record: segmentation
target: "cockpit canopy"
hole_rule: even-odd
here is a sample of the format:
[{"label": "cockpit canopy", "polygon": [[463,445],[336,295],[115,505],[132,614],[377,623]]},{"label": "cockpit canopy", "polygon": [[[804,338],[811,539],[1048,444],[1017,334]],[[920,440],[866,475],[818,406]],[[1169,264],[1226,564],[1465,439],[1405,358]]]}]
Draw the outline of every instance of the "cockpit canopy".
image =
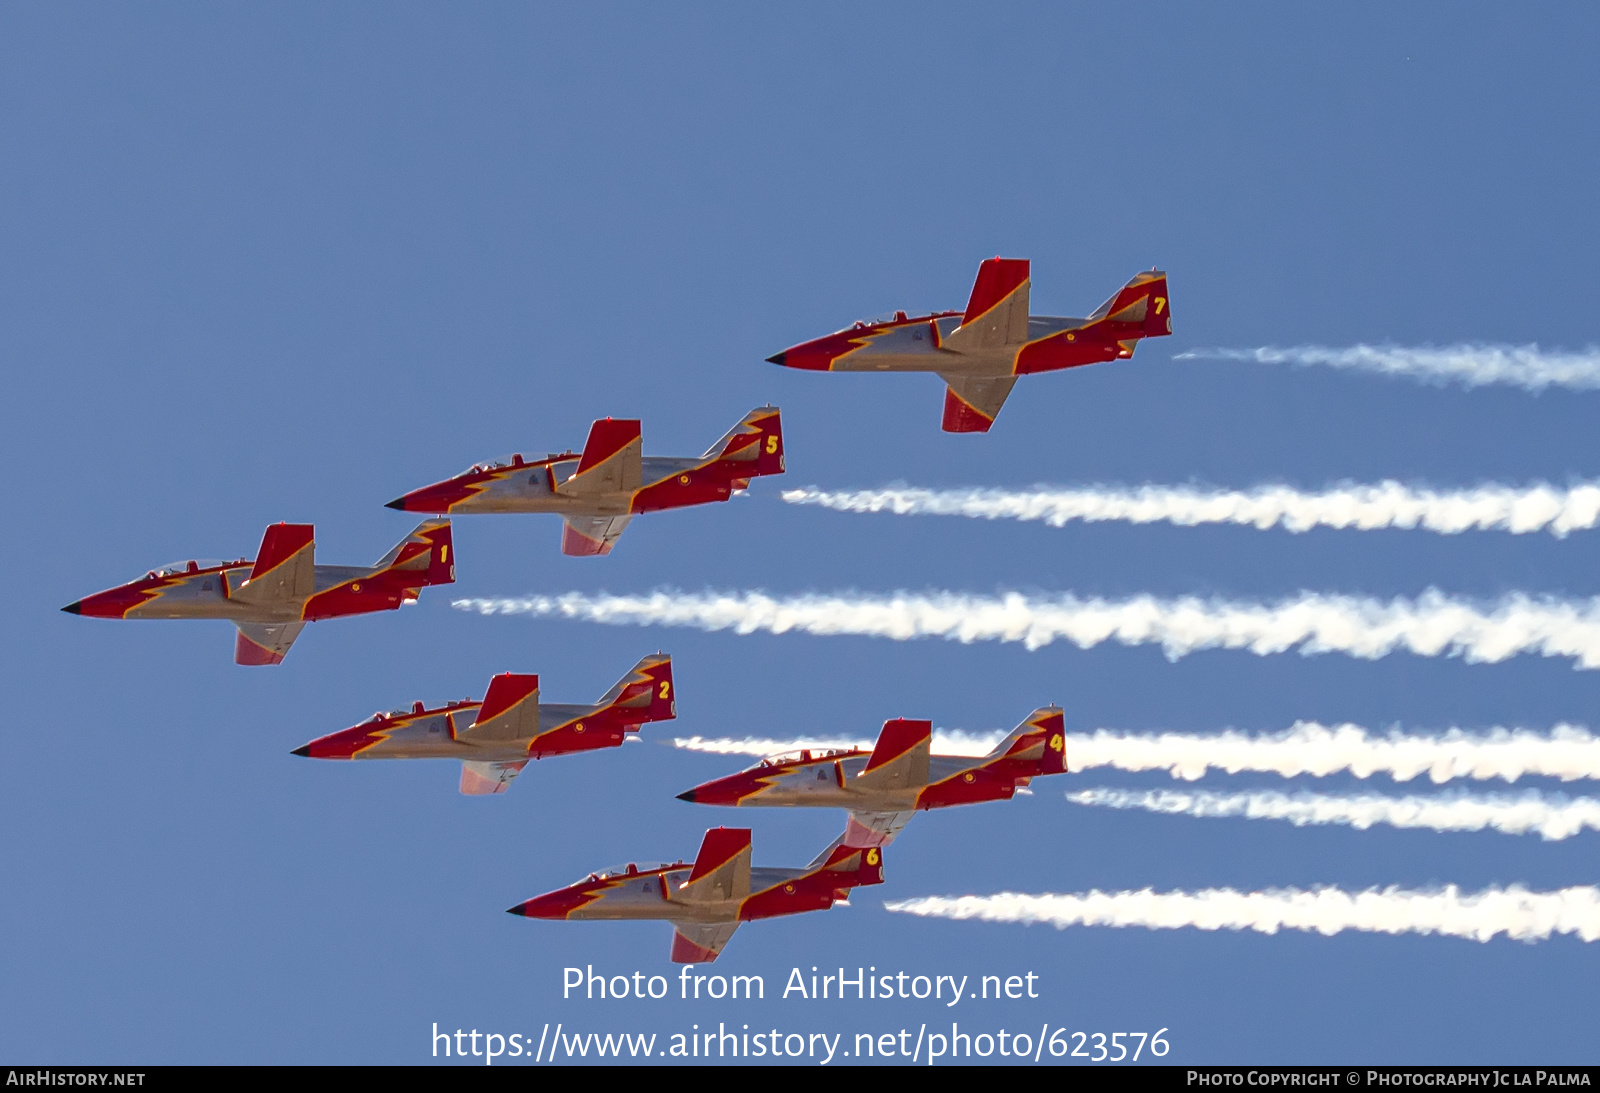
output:
[{"label": "cockpit canopy", "polygon": [[541,458],[529,456],[519,453],[513,453],[474,464],[462,472],[462,476],[481,473],[499,469],[519,467],[536,464],[567,457],[575,457],[575,453],[570,452],[550,453]]},{"label": "cockpit canopy", "polygon": [[763,768],[775,767],[796,762],[803,763],[847,757],[866,753],[860,748],[817,748],[815,749],[799,749],[781,753],[764,758],[759,765]]},{"label": "cockpit canopy", "polygon": [[206,569],[211,569],[237,563],[233,563],[220,559],[192,559],[173,562],[149,571],[149,576],[156,577],[164,577],[177,576]]},{"label": "cockpit canopy", "polygon": [[902,323],[915,320],[924,321],[956,315],[963,313],[954,311],[934,312],[916,316],[912,316],[903,310],[895,310],[874,315],[857,321],[853,327],[857,329],[894,323]]},{"label": "cockpit canopy", "polygon": [[630,862],[613,866],[589,874],[577,883],[582,883],[602,880],[622,876],[630,876],[665,869],[681,867],[688,867],[688,863],[681,860],[671,862]]}]

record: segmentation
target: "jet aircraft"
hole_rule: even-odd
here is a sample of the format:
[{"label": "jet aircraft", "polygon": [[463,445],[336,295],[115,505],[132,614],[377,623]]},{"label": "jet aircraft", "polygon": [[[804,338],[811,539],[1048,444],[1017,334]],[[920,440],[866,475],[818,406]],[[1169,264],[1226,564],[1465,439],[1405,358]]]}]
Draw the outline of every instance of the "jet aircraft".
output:
[{"label": "jet aircraft", "polygon": [[931,755],[931,721],[899,719],[886,721],[872,753],[855,749],[808,751],[771,757],[746,771],[703,784],[679,795],[681,800],[712,805],[844,808],[850,812],[844,839],[852,846],[885,846],[901,831],[917,811],[1012,798],[1017,787],[1028,785],[1033,777],[1065,772],[1064,715],[1058,706],[1037,709],[985,757]]},{"label": "jet aircraft", "polygon": [[713,962],[742,922],[829,908],[836,902],[846,902],[851,888],[882,883],[882,851],[877,847],[856,847],[839,838],[804,868],[751,868],[751,830],[718,827],[707,831],[693,866],[681,861],[664,865],[628,865],[592,874],[571,886],[533,898],[508,910],[511,914],[550,920],[667,920],[675,927],[670,959],[676,963]]},{"label": "jet aircraft", "polygon": [[402,603],[415,602],[421,588],[454,582],[451,530],[449,520],[426,520],[372,567],[316,565],[313,525],[280,523],[268,527],[255,559],[220,562],[187,561],[152,570],[138,580],[81,599],[61,609],[69,613],[106,618],[227,619],[238,627],[234,662],[243,665],[280,664],[307,622],[398,608]]},{"label": "jet aircraft", "polygon": [[448,758],[462,761],[460,792],[469,795],[501,794],[530,760],[621,745],[627,733],[635,732],[645,723],[672,719],[676,715],[670,656],[658,654],[645,657],[594,705],[539,703],[539,676],[507,673],[493,676],[483,701],[464,700],[428,710],[420,701],[410,709],[378,713],[360,725],[319,738],[294,751],[294,755],[331,759]]},{"label": "jet aircraft", "polygon": [[850,328],[789,348],[768,358],[768,362],[804,370],[871,372],[936,372],[947,385],[942,427],[946,432],[987,432],[1019,376],[1132,357],[1138,340],[1172,333],[1166,275],[1157,269],[1139,274],[1087,318],[1061,318],[1029,315],[1029,260],[996,258],[982,262],[965,311],[945,311],[913,316],[899,310],[888,318],[858,321]]},{"label": "jet aircraft", "polygon": [[519,454],[477,465],[451,479],[413,491],[389,503],[388,507],[408,511],[447,514],[507,513],[558,513],[565,519],[561,552],[576,556],[607,555],[635,514],[726,500],[754,477],[783,473],[784,457],[779,409],[771,406],[755,409],[701,457],[641,457],[641,424],[639,420],[607,418],[593,422],[582,455],[569,451],[531,460]]}]

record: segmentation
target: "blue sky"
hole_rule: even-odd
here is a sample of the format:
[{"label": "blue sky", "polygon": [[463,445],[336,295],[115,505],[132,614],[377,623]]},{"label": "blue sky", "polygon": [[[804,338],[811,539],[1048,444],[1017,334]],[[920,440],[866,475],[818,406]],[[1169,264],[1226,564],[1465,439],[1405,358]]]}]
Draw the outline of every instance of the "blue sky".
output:
[{"label": "blue sky", "polygon": [[[929,894],[1280,886],[1575,885],[1593,881],[1594,833],[1568,839],[1323,828],[1089,810],[1063,801],[1066,788],[1171,784],[1164,776],[1068,775],[1025,799],[920,817],[886,855],[887,884],[842,909],[743,928],[718,966],[781,983],[793,965],[1039,975],[1044,998],[960,1014],[927,1006],[562,1004],[563,965],[669,973],[665,925],[532,924],[502,909],[613,861],[689,855],[712,823],[752,825],[758,863],[804,862],[835,834],[839,817],[696,809],[672,796],[740,763],[665,747],[672,735],[872,733],[889,716],[990,730],[1059,701],[1072,729],[1277,730],[1301,718],[1423,728],[1592,722],[1597,679],[1566,662],[1200,653],[1172,663],[1151,647],[1048,648],[650,630],[462,614],[436,589],[414,610],[310,627],[281,669],[236,669],[225,624],[110,623],[59,614],[59,606],[176,557],[249,554],[269,521],[314,521],[321,560],[371,562],[412,526],[382,503],[491,454],[577,445],[595,416],[641,416],[647,452],[698,453],[755,404],[783,407],[791,486],[1026,486],[1039,482],[1325,483],[1391,477],[1446,486],[1596,476],[1595,394],[1439,387],[1326,370],[1170,358],[1210,345],[1490,342],[1580,348],[1595,341],[1596,14],[1588,7],[1406,6],[828,6],[782,11],[735,6],[9,6],[0,17],[0,343],[5,362],[11,606],[0,618],[11,728],[0,736],[0,1053],[44,1062],[422,1061],[430,1025],[536,1033],[543,1022],[668,1033],[720,1021],[853,1033],[950,1020],[1103,1031],[1171,1029],[1172,1061],[1592,1061],[1597,949],[1585,943],[1003,926],[895,918],[881,900]],[[553,517],[458,520],[459,595],[720,588],[1194,593],[1270,599],[1307,589],[1377,595],[1599,594],[1589,532],[1569,537],[1023,524],[859,516],[783,505],[769,481],[741,501],[637,520],[609,559],[564,559]],[[1084,315],[1140,268],[1169,271],[1176,333],[1123,363],[1024,380],[987,437],[940,434],[938,382],[928,377],[813,375],[763,364],[771,352],[886,309],[962,307],[979,260],[998,253],[1032,259],[1034,312]],[[478,695],[497,671],[539,672],[547,701],[588,701],[657,647],[675,655],[680,717],[620,751],[535,765],[503,799],[462,799],[450,763],[313,764],[289,749],[393,705]],[[1280,779],[1212,778],[1205,785],[1286,788]]]}]

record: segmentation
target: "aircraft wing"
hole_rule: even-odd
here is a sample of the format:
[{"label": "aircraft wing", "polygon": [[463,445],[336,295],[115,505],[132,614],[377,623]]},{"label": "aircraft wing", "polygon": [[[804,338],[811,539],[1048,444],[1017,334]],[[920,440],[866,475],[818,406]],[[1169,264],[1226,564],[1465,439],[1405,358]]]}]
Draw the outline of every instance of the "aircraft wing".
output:
[{"label": "aircraft wing", "polygon": [[277,664],[282,661],[305,625],[301,622],[269,623],[239,622],[236,640],[235,664],[256,666]]},{"label": "aircraft wing", "polygon": [[460,785],[460,793],[467,795],[488,795],[504,793],[512,780],[527,764],[528,760],[506,762],[463,761]]},{"label": "aircraft wing", "polygon": [[563,530],[562,553],[571,556],[591,556],[608,554],[632,518],[629,514],[618,516],[566,516]]},{"label": "aircraft wing", "polygon": [[957,376],[941,375],[947,384],[942,429],[948,432],[987,432],[1010,393],[1016,381],[1016,376]]},{"label": "aircraft wing", "polygon": [[857,847],[884,846],[889,844],[905,827],[915,815],[915,811],[885,812],[851,811],[848,815],[846,830],[842,838],[842,845]]},{"label": "aircraft wing", "polygon": [[672,962],[689,964],[712,962],[731,938],[740,924],[736,920],[731,922],[708,924],[674,923],[674,934],[671,956]]}]

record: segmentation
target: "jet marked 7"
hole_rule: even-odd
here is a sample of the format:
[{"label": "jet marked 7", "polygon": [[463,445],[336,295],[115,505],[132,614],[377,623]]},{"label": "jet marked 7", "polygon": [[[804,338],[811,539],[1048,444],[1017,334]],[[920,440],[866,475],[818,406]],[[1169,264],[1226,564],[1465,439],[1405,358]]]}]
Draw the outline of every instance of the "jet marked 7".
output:
[{"label": "jet marked 7", "polygon": [[845,841],[854,846],[885,846],[904,828],[917,811],[1012,798],[1017,788],[1028,785],[1033,777],[1065,772],[1064,713],[1058,706],[1038,708],[988,755],[979,758],[931,755],[931,721],[898,719],[886,721],[872,753],[852,748],[813,753],[809,750],[772,757],[745,771],[700,785],[679,795],[679,799],[696,803],[745,807],[831,807],[849,810]]},{"label": "jet marked 7", "polygon": [[728,500],[734,491],[746,489],[752,478],[783,473],[784,459],[780,411],[770,406],[754,410],[701,457],[642,457],[640,420],[607,418],[593,422],[582,455],[570,451],[530,460],[519,454],[486,464],[478,464],[452,479],[413,491],[388,504],[398,510],[447,514],[556,513],[565,518],[561,552],[578,557],[608,554],[634,514]]},{"label": "jet marked 7", "polygon": [[982,262],[965,311],[941,311],[913,317],[900,310],[889,319],[857,321],[852,327],[775,353],[768,362],[803,370],[933,372],[948,384],[941,429],[948,432],[988,432],[1019,376],[1132,357],[1139,339],[1170,335],[1171,323],[1166,274],[1156,269],[1138,274],[1086,319],[1029,315],[1030,261],[997,257]]},{"label": "jet marked 7", "polygon": [[417,599],[421,588],[454,582],[450,521],[428,519],[372,566],[328,566],[315,563],[314,525],[281,523],[268,527],[256,558],[225,562],[190,561],[163,567],[127,584],[85,597],[61,609],[69,613],[101,618],[227,619],[238,627],[234,662],[243,665],[272,665],[281,663],[306,622],[393,609]]},{"label": "jet marked 7", "polygon": [[671,958],[674,963],[713,962],[742,922],[830,908],[836,902],[847,902],[851,888],[882,883],[882,854],[880,848],[851,846],[841,837],[804,868],[751,868],[751,830],[720,828],[708,829],[693,865],[680,861],[664,865],[628,865],[593,874],[571,886],[538,896],[509,909],[509,913],[547,920],[667,920],[675,927]]},{"label": "jet marked 7", "polygon": [[655,654],[642,659],[594,705],[539,703],[539,676],[507,673],[493,676],[483,701],[465,700],[430,709],[417,701],[411,709],[377,713],[362,724],[319,738],[293,752],[297,755],[325,759],[450,758],[462,761],[460,792],[469,795],[502,794],[529,760],[617,746],[641,725],[675,718],[671,656]]}]

